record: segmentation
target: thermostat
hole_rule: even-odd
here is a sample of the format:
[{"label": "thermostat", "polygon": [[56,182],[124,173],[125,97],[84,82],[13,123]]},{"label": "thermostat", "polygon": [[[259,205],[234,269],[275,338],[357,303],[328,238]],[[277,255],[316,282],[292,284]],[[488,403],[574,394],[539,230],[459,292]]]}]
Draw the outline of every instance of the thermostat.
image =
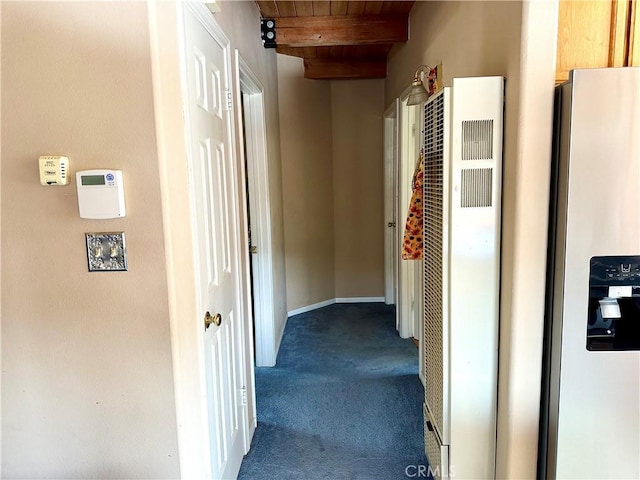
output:
[{"label": "thermostat", "polygon": [[69,181],[68,176],[68,171],[69,161],[67,157],[61,156],[40,156],[39,161],[40,183],[43,185],[67,185]]},{"label": "thermostat", "polygon": [[76,181],[78,197],[79,212],[81,218],[94,219],[107,219],[124,217],[126,215],[122,171],[118,170],[86,170],[76,172]]}]

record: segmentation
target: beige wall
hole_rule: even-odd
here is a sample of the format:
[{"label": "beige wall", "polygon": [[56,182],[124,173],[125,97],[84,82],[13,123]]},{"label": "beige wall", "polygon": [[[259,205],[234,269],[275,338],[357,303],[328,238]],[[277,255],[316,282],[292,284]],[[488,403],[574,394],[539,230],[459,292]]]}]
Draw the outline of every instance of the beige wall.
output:
[{"label": "beige wall", "polygon": [[[411,13],[411,39],[406,45],[394,48],[389,56],[386,101],[387,106],[409,85],[414,71],[421,64],[443,64],[445,86],[451,86],[453,77],[492,75],[506,76],[503,204],[502,267],[497,470],[497,478],[535,478],[536,466],[541,351],[544,300],[548,187],[549,178],[551,116],[553,100],[554,36],[554,2],[435,2],[417,2]],[[527,12],[530,8],[540,11],[530,19]],[[522,25],[532,26],[533,31],[525,31]],[[535,59],[535,67],[529,59]]]},{"label": "beige wall", "polygon": [[384,297],[384,237],[383,142],[384,80],[379,80],[331,81],[333,160],[335,279],[335,297]]},{"label": "beige wall", "polygon": [[284,209],[285,243],[287,274],[287,305],[289,311],[336,298],[384,296],[383,162],[383,138],[384,82],[380,80],[344,81],[304,80],[302,59],[278,55],[278,67]]},{"label": "beige wall", "polygon": [[333,198],[333,174],[331,108],[331,90],[329,82],[303,79],[303,63],[299,58],[277,55],[282,166],[287,292],[287,307],[288,311],[334,298],[335,292]]},{"label": "beige wall", "polygon": [[[386,105],[390,104],[410,83],[417,67],[422,64],[433,65],[442,62],[444,73],[443,85],[450,86],[454,77],[492,75],[509,75],[506,87],[510,90],[518,89],[520,42],[521,4],[517,2],[458,1],[454,2],[435,2],[416,2],[410,14],[410,39],[405,45],[396,45],[390,53],[385,91]],[[517,107],[517,101],[507,103],[507,109]],[[518,99],[511,90],[509,98]]]},{"label": "beige wall", "polygon": [[[74,3],[17,3],[2,5],[2,255],[2,473],[5,478],[175,478],[179,476],[178,453],[158,168],[155,133],[146,4]],[[128,213],[125,219],[97,221],[85,220],[78,217],[75,181],[64,187],[39,186],[37,157],[44,154],[64,154],[70,157],[71,171],[97,167],[123,169]],[[130,268],[127,272],[87,273],[84,232],[125,231]]]}]

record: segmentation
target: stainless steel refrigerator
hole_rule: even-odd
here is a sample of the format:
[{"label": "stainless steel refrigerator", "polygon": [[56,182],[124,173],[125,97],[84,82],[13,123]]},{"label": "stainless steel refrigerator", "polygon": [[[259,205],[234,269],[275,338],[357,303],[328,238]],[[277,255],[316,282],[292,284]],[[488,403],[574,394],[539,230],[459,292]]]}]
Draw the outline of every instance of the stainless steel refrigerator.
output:
[{"label": "stainless steel refrigerator", "polygon": [[556,88],[555,138],[550,209],[550,225],[543,373],[538,478],[579,479],[640,478],[640,294],[640,68],[574,69],[568,82]]}]

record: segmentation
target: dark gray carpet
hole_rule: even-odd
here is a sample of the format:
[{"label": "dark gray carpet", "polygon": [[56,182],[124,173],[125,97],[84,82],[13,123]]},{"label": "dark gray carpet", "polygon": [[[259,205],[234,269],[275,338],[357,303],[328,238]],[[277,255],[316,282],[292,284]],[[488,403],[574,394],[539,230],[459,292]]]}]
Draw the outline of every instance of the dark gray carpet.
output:
[{"label": "dark gray carpet", "polygon": [[415,475],[416,469],[410,465],[428,465],[424,453],[422,412],[423,388],[418,376],[418,350],[411,340],[403,340],[396,333],[393,307],[375,303],[365,304],[338,304],[292,317],[288,320],[276,367],[256,369],[257,406],[258,425],[249,453],[244,460],[238,478],[242,480],[328,479],[335,480],[388,480],[409,478],[405,472]]}]

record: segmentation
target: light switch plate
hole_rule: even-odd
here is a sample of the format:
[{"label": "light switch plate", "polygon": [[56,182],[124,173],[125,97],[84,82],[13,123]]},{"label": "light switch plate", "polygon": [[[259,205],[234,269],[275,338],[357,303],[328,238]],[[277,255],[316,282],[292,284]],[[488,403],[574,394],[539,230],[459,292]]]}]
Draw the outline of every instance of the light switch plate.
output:
[{"label": "light switch plate", "polygon": [[102,271],[125,271],[128,269],[125,245],[125,237],[124,232],[108,232],[106,233],[85,233],[86,239],[88,266],[89,272]]}]

